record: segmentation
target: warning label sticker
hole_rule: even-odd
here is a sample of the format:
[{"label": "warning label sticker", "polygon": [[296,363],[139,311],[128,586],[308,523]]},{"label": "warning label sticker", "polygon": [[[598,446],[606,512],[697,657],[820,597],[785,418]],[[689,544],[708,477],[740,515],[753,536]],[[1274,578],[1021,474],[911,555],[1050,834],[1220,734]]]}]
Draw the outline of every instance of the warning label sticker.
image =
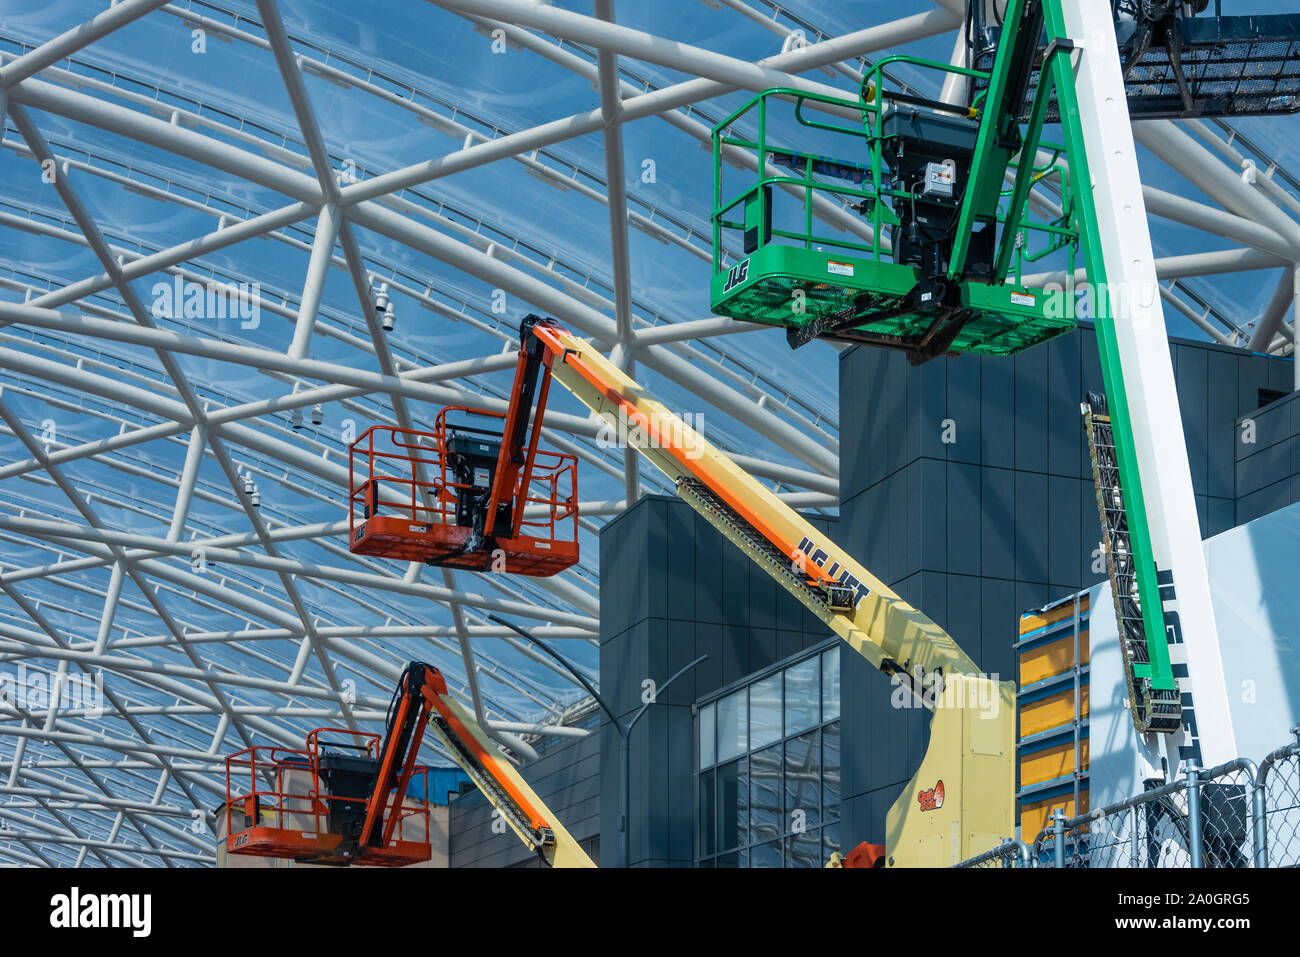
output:
[{"label": "warning label sticker", "polygon": [[828,273],[835,275],[846,276],[854,276],[855,272],[855,268],[853,264],[834,261],[828,261],[827,266]]},{"label": "warning label sticker", "polygon": [[1010,295],[1010,300],[1012,304],[1027,307],[1034,307],[1036,304],[1036,297],[1032,294],[1013,292]]}]

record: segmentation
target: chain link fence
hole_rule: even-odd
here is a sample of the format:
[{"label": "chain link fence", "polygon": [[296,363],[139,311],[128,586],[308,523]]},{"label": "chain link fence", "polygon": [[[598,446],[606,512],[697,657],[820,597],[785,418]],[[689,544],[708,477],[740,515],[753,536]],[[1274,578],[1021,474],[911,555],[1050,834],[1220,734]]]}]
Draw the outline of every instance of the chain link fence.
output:
[{"label": "chain link fence", "polygon": [[1049,866],[1079,868],[1189,867],[1186,836],[1186,781],[1181,781],[1145,792],[1120,804],[1097,810],[1067,821],[1062,816],[1058,825],[1041,832],[1035,842],[1034,860]]},{"label": "chain link fence", "polygon": [[1263,850],[1255,824],[1262,824],[1261,794],[1257,787],[1257,770],[1253,762],[1242,758],[1209,772],[1198,774],[1199,807],[1197,815],[1189,814],[1189,843],[1195,852],[1197,835],[1193,826],[1199,823],[1199,848],[1201,860],[1191,865],[1208,868],[1243,868],[1268,865],[1261,856]]},{"label": "chain link fence", "polygon": [[1121,802],[1068,819],[1059,810],[1051,825],[1039,832],[1030,845],[1011,840],[956,867],[1156,868],[1231,868],[1300,866],[1300,741],[1274,751],[1258,766],[1246,759],[1238,759],[1208,770],[1189,768],[1187,777],[1152,789]]},{"label": "chain link fence", "polygon": [[[1300,867],[1300,741],[1273,752],[1261,762],[1257,781],[1262,797],[1262,815],[1261,840],[1264,845],[1267,864],[1273,867]],[[1295,732],[1300,738],[1300,727]]]},{"label": "chain link fence", "polygon": [[999,846],[967,860],[955,866],[961,868],[978,868],[987,869],[1031,867],[1029,848],[1019,840],[1007,839]]}]

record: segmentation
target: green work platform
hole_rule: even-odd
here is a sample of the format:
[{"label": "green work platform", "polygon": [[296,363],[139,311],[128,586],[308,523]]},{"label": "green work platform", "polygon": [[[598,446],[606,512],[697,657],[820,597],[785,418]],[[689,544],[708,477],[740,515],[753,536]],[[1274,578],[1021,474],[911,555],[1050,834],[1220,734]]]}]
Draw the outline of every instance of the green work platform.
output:
[{"label": "green work platform", "polygon": [[1009,283],[995,285],[974,281],[958,282],[953,305],[925,312],[917,309],[917,268],[883,260],[828,253],[791,246],[768,244],[726,272],[714,276],[711,285],[712,312],[745,321],[785,327],[792,346],[818,338],[899,348],[920,359],[947,352],[1007,356],[1075,329],[1061,302],[1049,303],[1049,292]]},{"label": "green work platform", "polygon": [[[1077,238],[1068,185],[1069,171],[1058,150],[1047,149],[1048,161],[1026,169],[1024,179],[1061,185],[1065,200],[1054,219],[1027,215],[1025,197],[1009,186],[991,195],[998,208],[969,226],[960,270],[921,255],[941,256],[935,236],[950,235],[961,212],[965,187],[960,172],[973,158],[982,124],[977,108],[929,102],[906,92],[884,92],[884,66],[898,62],[948,72],[975,72],[909,57],[889,57],[868,73],[857,100],[782,88],[761,92],[714,129],[713,273],[710,291],[711,311],[737,320],[783,327],[793,348],[817,338],[902,349],[915,364],[946,354],[1011,355],[1076,328],[1063,290],[1033,289],[1021,281],[1023,269],[1058,253],[1052,270],[1073,273]],[[779,112],[792,113],[799,147],[772,137]],[[946,164],[957,173],[933,190],[928,177]],[[742,167],[740,188],[724,187],[727,166]],[[740,151],[750,154],[743,166],[737,161]]]}]

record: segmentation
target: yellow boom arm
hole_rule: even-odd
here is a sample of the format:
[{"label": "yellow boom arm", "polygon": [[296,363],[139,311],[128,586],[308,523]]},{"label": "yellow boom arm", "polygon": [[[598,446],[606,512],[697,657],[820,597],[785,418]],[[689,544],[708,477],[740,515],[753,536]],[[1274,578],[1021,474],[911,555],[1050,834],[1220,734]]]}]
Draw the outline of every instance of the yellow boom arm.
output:
[{"label": "yellow boom arm", "polygon": [[506,759],[467,710],[448,695],[437,694],[428,726],[447,751],[489,801],[500,819],[504,821],[528,847],[534,850],[552,867],[592,867],[596,866],[581,847]]},{"label": "yellow boom arm", "polygon": [[1015,685],[985,676],[942,628],[909,604],[768,489],[657,401],[589,344],[550,321],[529,317],[524,326],[553,353],[552,376],[673,481],[682,497],[877,669],[894,676],[903,690],[896,699],[932,710],[931,743],[920,769],[886,819],[886,844],[890,864],[931,866],[955,863],[997,845],[1013,828]]}]

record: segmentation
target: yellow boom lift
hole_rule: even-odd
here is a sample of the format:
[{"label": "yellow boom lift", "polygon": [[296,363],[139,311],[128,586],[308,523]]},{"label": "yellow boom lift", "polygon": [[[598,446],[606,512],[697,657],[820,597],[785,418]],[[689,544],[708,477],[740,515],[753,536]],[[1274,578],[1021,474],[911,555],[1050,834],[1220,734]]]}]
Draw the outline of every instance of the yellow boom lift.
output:
[{"label": "yellow boom lift", "polygon": [[1014,828],[1014,684],[986,676],[943,629],[905,601],[767,488],[646,392],[591,345],[550,321],[529,315],[520,327],[524,350],[537,341],[546,349],[551,375],[673,481],[680,496],[863,657],[902,686],[932,714],[930,744],[920,768],[887,816],[883,863],[892,866],[938,866],[952,864],[996,846]]}]

